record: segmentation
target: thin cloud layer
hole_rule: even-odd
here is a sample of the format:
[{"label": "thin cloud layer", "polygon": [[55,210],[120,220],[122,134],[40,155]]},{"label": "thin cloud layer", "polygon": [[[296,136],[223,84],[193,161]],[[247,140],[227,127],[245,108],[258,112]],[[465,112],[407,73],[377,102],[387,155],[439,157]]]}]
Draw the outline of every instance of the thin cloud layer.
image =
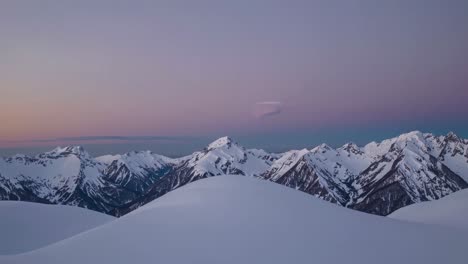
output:
[{"label": "thin cloud layer", "polygon": [[275,115],[277,115],[281,113],[283,109],[283,106],[281,102],[275,101],[267,101],[263,102],[257,102],[254,107],[254,111],[253,113],[256,118],[260,119]]},{"label": "thin cloud layer", "polygon": [[28,142],[44,143],[55,142],[76,142],[99,141],[175,141],[188,140],[193,139],[188,137],[182,137],[160,136],[85,136],[81,137],[63,137],[59,138],[41,139],[29,140]]}]

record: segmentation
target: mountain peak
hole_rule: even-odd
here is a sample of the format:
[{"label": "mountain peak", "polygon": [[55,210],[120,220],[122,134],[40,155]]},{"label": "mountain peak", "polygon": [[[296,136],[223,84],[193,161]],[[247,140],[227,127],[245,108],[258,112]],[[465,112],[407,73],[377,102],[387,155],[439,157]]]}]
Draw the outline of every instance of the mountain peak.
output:
[{"label": "mountain peak", "polygon": [[65,147],[58,147],[53,150],[49,152],[46,154],[57,155],[55,156],[72,154],[79,156],[89,156],[89,155],[82,146],[69,146]]},{"label": "mountain peak", "polygon": [[426,141],[425,137],[423,133],[419,131],[413,131],[406,133],[402,134],[396,138],[391,140],[394,144],[393,147],[397,147],[397,148],[401,149],[409,145],[416,146],[424,148],[424,145],[426,145]]},{"label": "mountain peak", "polygon": [[323,153],[331,150],[334,149],[325,143],[323,143],[318,146],[312,149],[311,151],[315,153],[321,152]]},{"label": "mountain peak", "polygon": [[446,136],[446,140],[451,141],[457,142],[461,140],[460,139],[454,132],[450,131]]},{"label": "mountain peak", "polygon": [[341,148],[345,150],[352,149],[359,149],[359,147],[357,146],[358,145],[352,142],[347,142],[349,143],[344,144]]},{"label": "mountain peak", "polygon": [[408,140],[414,138],[421,138],[423,137],[423,133],[419,131],[415,130],[407,133],[402,134],[399,136],[398,137],[399,140]]},{"label": "mountain peak", "polygon": [[142,155],[153,155],[153,152],[149,150],[146,150],[142,151],[131,151],[124,154],[126,156]]},{"label": "mountain peak", "polygon": [[345,144],[344,144],[340,149],[349,153],[362,154],[362,151],[357,144],[353,143],[354,142],[350,142]]},{"label": "mountain peak", "polygon": [[214,141],[208,145],[208,150],[219,148],[225,146],[226,146],[229,148],[234,141],[229,137],[227,136],[223,137],[222,137]]}]

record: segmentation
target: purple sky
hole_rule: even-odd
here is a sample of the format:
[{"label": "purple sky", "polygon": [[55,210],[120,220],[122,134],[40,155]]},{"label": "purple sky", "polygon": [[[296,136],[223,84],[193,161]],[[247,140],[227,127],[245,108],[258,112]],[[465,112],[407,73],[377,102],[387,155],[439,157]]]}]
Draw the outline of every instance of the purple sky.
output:
[{"label": "purple sky", "polygon": [[31,140],[91,136],[160,136],[212,138],[229,135],[266,146],[279,138],[294,136],[299,139],[295,144],[310,144],[306,136],[323,135],[315,140],[340,143],[350,137],[322,131],[354,131],[355,135],[376,131],[368,139],[415,129],[431,132],[453,130],[468,138],[468,1],[461,0],[333,1],[258,1],[254,0],[220,1],[48,1],[4,0],[0,5],[0,148],[26,147],[30,145],[55,145],[55,141],[40,142]]}]

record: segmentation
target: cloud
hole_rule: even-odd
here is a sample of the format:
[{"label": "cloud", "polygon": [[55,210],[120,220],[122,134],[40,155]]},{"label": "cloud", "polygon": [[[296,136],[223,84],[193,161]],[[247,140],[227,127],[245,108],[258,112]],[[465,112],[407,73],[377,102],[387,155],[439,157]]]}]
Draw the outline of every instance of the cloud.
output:
[{"label": "cloud", "polygon": [[260,119],[275,115],[277,115],[281,113],[283,109],[283,106],[281,102],[273,101],[267,101],[263,102],[257,102],[254,106],[254,111],[253,113],[256,118]]},{"label": "cloud", "polygon": [[83,136],[81,137],[65,137],[45,139],[41,139],[27,140],[27,142],[43,143],[60,142],[76,142],[99,141],[176,141],[189,140],[193,138],[185,137],[161,136]]}]

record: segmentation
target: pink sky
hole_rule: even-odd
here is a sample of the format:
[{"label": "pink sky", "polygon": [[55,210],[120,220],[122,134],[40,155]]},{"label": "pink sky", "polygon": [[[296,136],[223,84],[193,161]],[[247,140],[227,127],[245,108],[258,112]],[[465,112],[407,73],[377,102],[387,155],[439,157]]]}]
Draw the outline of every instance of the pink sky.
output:
[{"label": "pink sky", "polygon": [[[135,3],[130,1],[110,6],[104,2],[81,1],[77,3],[55,1],[46,7],[33,1],[20,3],[11,1],[0,4],[0,55],[0,147],[17,147],[19,141],[65,137],[112,135],[133,136],[157,135],[170,136],[256,134],[326,128],[340,125],[369,126],[376,122],[390,123],[414,120],[451,118],[466,123],[468,94],[468,53],[467,4],[462,1],[446,3],[441,9],[440,1],[394,1],[376,6],[371,1],[342,3],[298,1],[271,2],[255,1],[214,2],[202,1],[195,6],[179,1],[168,3]],[[256,103],[272,101],[282,104],[281,110],[265,118],[255,118]]]}]

